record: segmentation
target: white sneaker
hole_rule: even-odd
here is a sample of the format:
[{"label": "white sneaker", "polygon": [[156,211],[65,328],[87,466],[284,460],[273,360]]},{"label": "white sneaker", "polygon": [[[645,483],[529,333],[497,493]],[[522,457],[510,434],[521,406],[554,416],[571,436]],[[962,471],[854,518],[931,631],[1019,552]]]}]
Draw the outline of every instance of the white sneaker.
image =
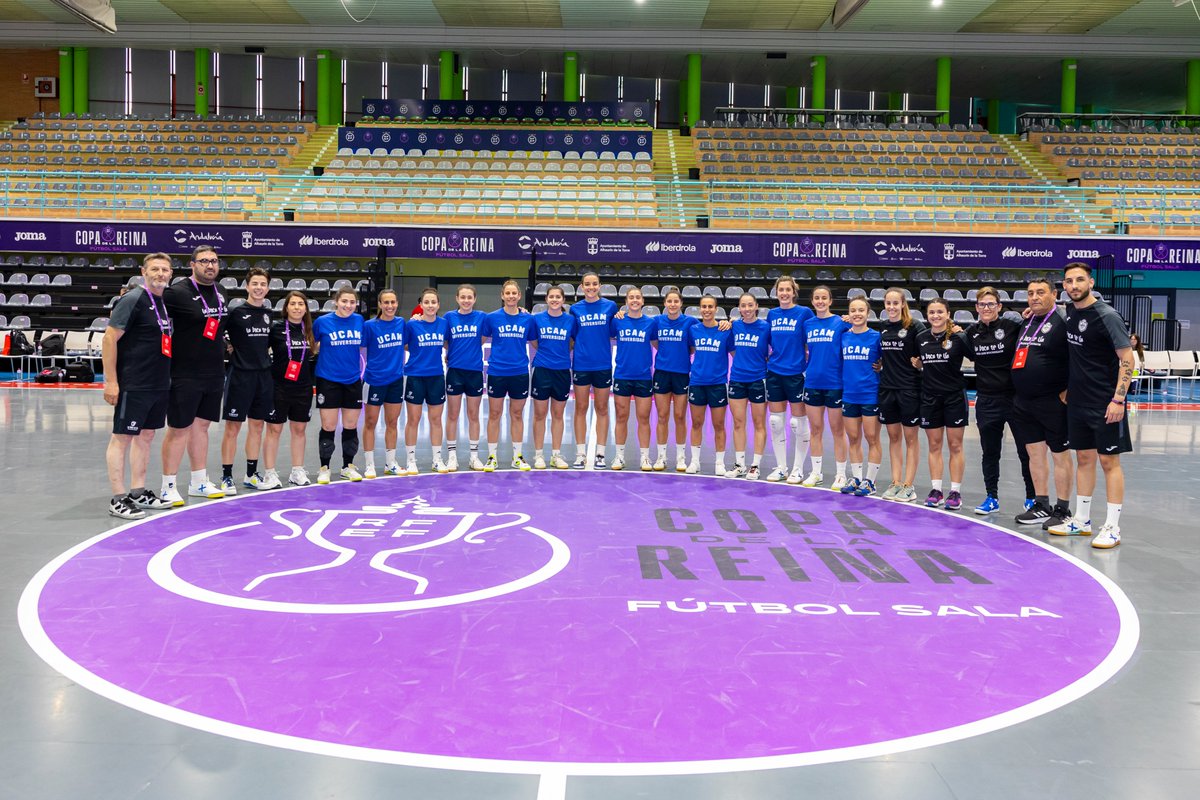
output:
[{"label": "white sneaker", "polygon": [[[601,470],[606,469],[606,460],[605,455],[599,453],[595,456],[594,463],[594,470]],[[622,458],[622,464],[623,462],[623,456]]]},{"label": "white sneaker", "polygon": [[685,457],[681,455],[677,457],[675,469],[676,472],[687,472],[687,465]]},{"label": "white sneaker", "polygon": [[813,471],[800,483],[804,487],[813,488],[822,485],[823,481],[823,475],[817,471]]},{"label": "white sneaker", "polygon": [[498,466],[498,459],[494,454],[488,455],[488,457],[483,467],[483,472],[493,472],[497,470]]},{"label": "white sneaker", "polygon": [[801,468],[798,466],[792,469],[787,478],[787,483],[791,485],[800,485],[803,481],[805,476],[804,475]]},{"label": "white sneaker", "polygon": [[385,465],[384,474],[390,476],[396,476],[401,475],[405,472],[398,463],[393,462]]},{"label": "white sneaker", "polygon": [[666,458],[665,453],[660,452],[653,465],[653,471],[664,471],[666,468]]},{"label": "white sneaker", "polygon": [[547,465],[543,454],[539,452],[536,456],[533,466],[533,469],[538,470],[542,470],[546,469]]},{"label": "white sneaker", "polygon": [[256,473],[255,475],[247,474],[244,478],[242,483],[244,488],[257,488],[257,483],[263,479],[264,473]]},{"label": "white sneaker", "polygon": [[511,463],[512,468],[521,471],[530,471],[531,467],[521,454],[517,454],[513,459]]},{"label": "white sneaker", "polygon": [[1109,523],[1105,523],[1098,534],[1091,542],[1092,547],[1098,549],[1111,549],[1120,544],[1120,531],[1118,526]]},{"label": "white sneaker", "polygon": [[641,455],[640,464],[640,469],[644,472],[653,471],[654,467],[651,462],[648,454]]},{"label": "white sneaker", "polygon": [[552,455],[550,462],[550,466],[556,469],[565,470],[570,468],[569,463],[560,455]]},{"label": "white sneaker", "polygon": [[412,461],[407,464],[405,472],[408,476],[415,476],[419,474],[419,470],[416,461]]},{"label": "white sneaker", "polygon": [[306,486],[311,484],[307,471],[302,467],[293,467],[290,473],[288,482],[295,486]]},{"label": "white sneaker", "polygon": [[[277,471],[269,468],[263,476],[255,476],[255,488],[259,490],[267,490],[281,488],[282,483]],[[308,481],[306,475],[304,480]]]},{"label": "white sneaker", "polygon": [[469,468],[474,471],[482,471],[484,468],[484,464],[479,458],[477,454],[472,454],[469,463]]},{"label": "white sneaker", "polygon": [[439,454],[434,458],[432,467],[435,472],[439,474],[447,474],[451,471],[441,458]]},{"label": "white sneaker", "polygon": [[724,476],[728,478],[735,478],[733,479],[745,478],[747,474],[747,467],[743,464],[737,464],[730,470],[725,471]]},{"label": "white sneaker", "polygon": [[169,507],[180,507],[185,506],[186,502],[179,492],[176,484],[170,484],[166,489],[161,492],[160,496],[163,501],[169,503]]},{"label": "white sneaker", "polygon": [[728,471],[723,461],[717,461],[714,465],[714,475],[717,477],[724,477]]},{"label": "white sneaker", "polygon": [[126,495],[115,499],[111,499],[108,508],[109,515],[119,518],[129,520],[143,519],[147,516],[145,511],[138,507],[130,496]]},{"label": "white sneaker", "polygon": [[751,465],[747,471],[746,478],[749,480],[757,480],[760,476],[760,467],[757,465]]},{"label": "white sneaker", "polygon": [[786,468],[777,466],[767,475],[766,480],[773,482],[779,482],[787,480],[788,474]]},{"label": "white sneaker", "polygon": [[457,449],[448,451],[447,459],[444,463],[447,472],[455,472],[458,470]]},{"label": "white sneaker", "polygon": [[362,474],[356,469],[355,465],[351,464],[344,467],[340,470],[340,474],[343,479],[353,482],[358,482],[363,480]]},{"label": "white sneaker", "polygon": [[843,487],[847,484],[848,480],[847,476],[840,474],[836,474],[830,487],[834,491],[840,492]]},{"label": "white sneaker", "polygon": [[1050,534],[1062,536],[1081,535],[1091,535],[1091,520],[1081,520],[1073,516],[1060,524],[1052,526],[1047,529]]},{"label": "white sneaker", "polygon": [[162,510],[171,507],[171,504],[159,496],[155,494],[148,488],[143,488],[139,494],[135,495],[131,493],[127,497],[139,510]]},{"label": "white sneaker", "polygon": [[222,496],[235,496],[237,493],[237,488],[233,478],[222,478],[219,487],[222,493]]},{"label": "white sneaker", "polygon": [[216,485],[211,483],[206,479],[197,484],[189,485],[188,495],[194,497],[205,497],[211,499],[217,499],[225,496],[224,491]]},{"label": "white sneaker", "polygon": [[[616,455],[610,467],[609,468],[616,471],[623,470],[625,463],[624,452],[619,450]],[[596,469],[603,468],[599,464]]]},{"label": "white sneaker", "polygon": [[330,468],[326,466],[321,466],[318,472],[317,481],[317,485],[328,485],[331,481],[331,472]]},{"label": "white sneaker", "polygon": [[368,464],[365,468],[362,474],[362,479],[375,479],[377,476],[376,469],[373,464]]},{"label": "white sneaker", "polygon": [[698,460],[694,460],[686,466],[685,470],[686,474],[699,474],[699,464]]},{"label": "white sneaker", "polygon": [[585,453],[578,453],[571,466],[576,469],[586,469],[587,464],[586,455]]}]

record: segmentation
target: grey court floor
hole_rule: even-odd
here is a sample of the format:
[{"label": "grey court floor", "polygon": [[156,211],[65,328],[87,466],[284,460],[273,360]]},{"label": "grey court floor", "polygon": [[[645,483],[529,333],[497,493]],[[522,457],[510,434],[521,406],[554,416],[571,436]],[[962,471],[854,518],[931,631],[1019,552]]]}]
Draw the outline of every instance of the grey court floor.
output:
[{"label": "grey court floor", "polygon": [[[1128,490],[1122,525],[1124,543],[1114,552],[1094,553],[1085,540],[1053,541],[1113,579],[1131,598],[1141,620],[1141,641],[1132,659],[1113,679],[1080,700],[1031,721],[958,742],[871,759],[789,769],[681,777],[629,778],[568,778],[563,786],[540,785],[537,777],[434,770],[351,761],[278,749],[200,732],[151,717],[91,693],[53,671],[30,650],[18,629],[16,609],[23,587],[42,566],[68,548],[117,524],[103,512],[108,492],[102,462],[112,415],[98,391],[0,389],[0,462],[3,466],[3,512],[0,516],[0,676],[0,799],[80,798],[86,800],[218,798],[236,800],[255,798],[565,798],[579,800],[663,797],[720,798],[868,797],[922,800],[1043,798],[1191,800],[1200,796],[1200,483],[1196,477],[1200,412],[1140,411],[1131,422],[1135,453],[1125,459]],[[1012,449],[1004,457],[1000,523],[1012,526],[1011,515],[1022,494]],[[966,498],[970,506],[979,499],[978,441],[968,428]],[[209,469],[219,475],[215,435]],[[151,486],[157,485],[158,455],[151,464]],[[315,468],[315,444],[310,440],[309,469]]]}]

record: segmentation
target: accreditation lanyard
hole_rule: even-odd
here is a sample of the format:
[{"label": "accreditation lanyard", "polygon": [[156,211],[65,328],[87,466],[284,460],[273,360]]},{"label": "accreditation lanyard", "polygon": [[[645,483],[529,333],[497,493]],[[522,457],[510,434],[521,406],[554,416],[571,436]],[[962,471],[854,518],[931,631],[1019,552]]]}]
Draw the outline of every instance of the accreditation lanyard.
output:
[{"label": "accreditation lanyard", "polygon": [[[290,381],[297,381],[300,375],[303,361],[294,359],[292,353],[293,344],[290,334],[290,329],[291,323],[285,320],[285,334],[288,357],[288,364],[285,371],[284,378]],[[308,347],[303,320],[300,324],[301,335],[305,337],[302,343],[301,354],[301,359],[305,357]]]},{"label": "accreditation lanyard", "polygon": [[156,317],[161,339],[160,344],[161,354],[169,359],[172,355],[172,340],[169,332],[169,321],[164,327],[164,322],[163,315],[160,313],[152,293],[147,290],[146,293],[153,311]]},{"label": "accreditation lanyard", "polygon": [[1037,329],[1032,336],[1028,336],[1029,329],[1032,327],[1032,321],[1028,323],[1019,340],[1019,346],[1015,353],[1012,365],[1012,369],[1022,369],[1026,365],[1028,354],[1029,346],[1038,336],[1054,311],[1053,307],[1043,318]]},{"label": "accreditation lanyard", "polygon": [[217,313],[216,317],[209,317],[210,308],[201,291],[198,284],[193,277],[189,279],[195,288],[204,309],[206,320],[203,332],[203,336],[210,340],[215,340],[220,326],[220,319],[225,315],[225,310],[219,290],[217,290],[214,283],[214,292],[216,296],[217,308]]}]

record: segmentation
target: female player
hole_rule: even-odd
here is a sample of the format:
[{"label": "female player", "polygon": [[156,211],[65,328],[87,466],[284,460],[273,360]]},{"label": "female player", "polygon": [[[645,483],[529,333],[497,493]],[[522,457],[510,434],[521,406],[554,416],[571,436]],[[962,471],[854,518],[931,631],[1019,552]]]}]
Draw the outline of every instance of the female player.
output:
[{"label": "female player", "polygon": [[[803,463],[808,453],[810,441],[810,429],[803,400],[804,374],[807,364],[805,323],[814,316],[810,308],[795,305],[800,292],[796,281],[788,274],[776,279],[774,289],[779,305],[768,312],[767,321],[770,327],[771,347],[766,382],[772,444],[776,466],[766,478],[771,481],[786,481],[798,485],[804,477]],[[794,462],[790,474],[787,467],[786,430],[788,426],[792,431]],[[790,418],[785,427],[785,413],[789,410]]]},{"label": "female player", "polygon": [[[744,293],[739,300],[740,318],[732,322],[733,354],[729,385],[729,403],[734,422],[735,467],[726,476],[737,478],[758,479],[766,440],[766,378],[771,329],[769,322],[758,319],[758,303],[752,294]],[[747,468],[745,452],[747,441],[747,407],[748,403],[754,426],[754,447],[752,464]]]},{"label": "female player", "polygon": [[419,474],[416,458],[416,444],[423,407],[427,408],[430,441],[433,449],[433,470],[439,473],[449,472],[441,457],[442,433],[442,412],[446,397],[446,383],[442,360],[449,324],[446,320],[437,316],[440,305],[437,289],[426,288],[421,295],[422,316],[406,321],[405,339],[408,355],[405,371],[406,424],[405,429],[406,457],[405,473],[409,475]]},{"label": "female player", "polygon": [[375,433],[381,406],[384,413],[385,475],[400,475],[400,468],[396,456],[398,437],[398,420],[403,407],[403,378],[405,321],[397,316],[398,297],[392,289],[384,289],[377,295],[377,315],[364,324],[364,348],[366,359],[363,379],[367,387],[367,396],[362,438],[365,460],[364,478],[371,479],[377,476],[374,458]]},{"label": "female player", "polygon": [[272,323],[269,342],[271,349],[274,396],[273,411],[268,415],[263,448],[264,481],[257,487],[261,489],[279,488],[282,484],[276,468],[276,464],[284,422],[288,423],[290,434],[291,468],[288,483],[297,486],[309,485],[310,481],[304,466],[306,428],[311,416],[313,397],[313,369],[317,350],[313,330],[313,323],[305,294],[291,290],[283,300],[283,318]]},{"label": "female player", "polygon": [[461,284],[456,291],[457,309],[446,314],[444,318],[448,324],[448,342],[446,358],[446,443],[447,453],[446,466],[451,473],[458,469],[457,450],[460,411],[465,402],[470,452],[469,466],[471,470],[481,471],[484,466],[479,456],[480,430],[480,406],[484,391],[483,368],[483,353],[481,332],[486,313],[475,310],[476,290],[471,284]]},{"label": "female player", "polygon": [[[859,297],[850,301],[848,314],[851,327],[842,336],[843,405],[842,412],[851,457],[852,477],[840,491],[844,494],[868,496],[875,494],[875,484],[882,457],[878,400],[880,348],[881,333],[866,327],[870,309],[866,298]],[[864,433],[869,445],[865,477],[863,471],[861,443]]]},{"label": "female player", "polygon": [[687,474],[698,474],[706,410],[711,408],[710,417],[714,428],[715,458],[714,474],[719,477],[725,474],[725,461],[726,435],[725,420],[728,401],[729,356],[732,352],[732,329],[722,330],[715,320],[717,305],[715,298],[707,294],[700,301],[700,322],[688,329],[688,342],[693,355],[689,377],[688,397],[691,410],[691,460],[686,469]]},{"label": "female player", "polygon": [[926,328],[925,324],[912,318],[904,289],[892,287],[885,294],[885,320],[882,325],[880,342],[882,367],[878,392],[880,424],[887,426],[892,482],[882,495],[883,499],[911,503],[916,497],[914,483],[919,461],[918,430],[920,424],[921,372],[913,366],[913,359],[919,356],[918,337]]},{"label": "female player", "polygon": [[560,455],[564,426],[564,409],[570,393],[571,377],[570,365],[572,340],[577,329],[576,317],[563,311],[564,293],[561,286],[553,285],[546,292],[547,310],[533,315],[535,338],[531,394],[534,400],[533,439],[536,450],[534,469],[546,469],[547,463],[543,455],[547,412],[550,412],[552,449],[549,465],[556,469],[569,469],[569,463]]},{"label": "female player", "polygon": [[535,334],[532,317],[519,306],[522,294],[519,284],[510,279],[501,286],[502,308],[486,315],[481,333],[491,344],[487,378],[488,410],[487,434],[488,444],[488,456],[484,468],[485,473],[496,471],[498,464],[497,453],[505,400],[507,396],[509,407],[510,435],[513,453],[511,465],[514,470],[529,471],[531,467],[523,457],[522,447],[524,438],[523,411],[530,389],[528,342],[534,338]]},{"label": "female player", "polygon": [[358,297],[354,289],[344,288],[336,292],[334,298],[334,313],[324,315],[315,321],[313,328],[319,351],[315,372],[316,378],[317,404],[321,425],[319,440],[320,467],[317,484],[329,484],[331,480],[330,464],[335,446],[335,434],[340,412],[342,428],[341,441],[343,465],[340,476],[349,481],[361,481],[362,477],[353,464],[359,445],[357,425],[362,403],[362,384],[360,354],[364,320],[357,312]]},{"label": "female player", "polygon": [[836,471],[831,489],[838,492],[845,485],[848,450],[842,415],[843,389],[841,370],[841,338],[848,325],[842,318],[831,313],[832,293],[828,286],[820,285],[813,289],[811,300],[815,316],[805,322],[805,335],[808,351],[803,400],[811,431],[812,472],[801,482],[804,487],[816,487],[822,485],[823,434],[826,417],[833,437]]},{"label": "female player", "polygon": [[[969,348],[964,333],[951,333],[949,309],[944,301],[936,298],[927,304],[926,311],[929,327],[918,336],[919,356],[911,363],[922,370],[921,426],[926,432],[928,444],[928,458],[932,487],[924,505],[937,508],[944,504],[949,511],[961,508],[961,485],[965,469],[963,437],[969,416],[965,393],[965,382],[961,367],[963,359]],[[943,496],[943,463],[942,448],[943,438],[947,441],[950,454],[951,485],[949,494]]]},{"label": "female player", "polygon": [[652,467],[655,471],[665,470],[669,420],[674,419],[676,450],[676,471],[683,472],[687,468],[685,455],[687,434],[686,416],[690,363],[688,331],[698,320],[683,314],[682,296],[678,290],[669,290],[663,298],[664,313],[655,318],[656,349],[652,388],[657,416],[656,436],[658,447],[657,458]]},{"label": "female player", "polygon": [[610,322],[610,335],[617,341],[613,387],[614,402],[616,414],[614,435],[616,444],[616,453],[611,468],[618,471],[624,468],[626,442],[631,402],[634,406],[637,419],[637,434],[640,451],[640,467],[643,472],[653,470],[650,460],[650,418],[653,381],[652,365],[654,357],[652,342],[656,328],[655,319],[643,315],[644,299],[640,289],[633,287],[626,292],[626,312]]},{"label": "female player", "polygon": [[618,309],[614,302],[600,297],[600,281],[597,273],[589,272],[583,275],[581,283],[584,299],[572,305],[570,309],[578,324],[573,354],[573,381],[575,388],[574,424],[576,455],[573,466],[579,470],[587,466],[586,450],[587,416],[589,405],[589,388],[594,396],[597,449],[594,461],[594,469],[604,469],[606,465],[605,452],[607,445],[609,421],[609,399],[612,383],[612,345],[608,326]]}]

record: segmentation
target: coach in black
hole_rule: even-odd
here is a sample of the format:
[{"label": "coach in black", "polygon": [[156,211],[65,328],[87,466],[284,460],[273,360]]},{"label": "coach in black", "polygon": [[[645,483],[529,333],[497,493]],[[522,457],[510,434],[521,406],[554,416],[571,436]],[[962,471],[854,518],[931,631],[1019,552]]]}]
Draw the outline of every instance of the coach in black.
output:
[{"label": "coach in black", "polygon": [[[1014,389],[1011,377],[1011,365],[1021,324],[1001,317],[1002,308],[998,292],[992,286],[985,286],[977,292],[976,305],[978,322],[971,324],[966,331],[977,378],[975,411],[982,452],[982,471],[987,496],[975,509],[975,514],[986,515],[999,510],[998,492],[1001,452],[1005,424],[1011,424]],[[1030,471],[1028,454],[1018,443],[1017,450],[1026,492],[1026,500],[1032,503],[1035,493]]]},{"label": "coach in black", "polygon": [[1063,286],[1071,302],[1066,313],[1069,371],[1067,394],[1069,440],[1077,461],[1077,508],[1072,518],[1048,530],[1054,535],[1087,535],[1091,533],[1090,509],[1095,482],[1095,463],[1098,455],[1105,477],[1108,504],[1105,523],[1091,543],[1094,548],[1109,549],[1120,544],[1119,517],[1123,502],[1124,478],[1119,455],[1132,450],[1125,405],[1134,367],[1129,335],[1124,323],[1116,312],[1092,293],[1094,282],[1088,264],[1074,262],[1065,267]]},{"label": "coach in black", "polygon": [[[139,519],[145,516],[144,509],[166,508],[170,505],[144,486],[151,445],[156,430],[163,426],[167,408],[172,352],[171,321],[162,296],[171,279],[172,265],[170,257],[160,252],[144,257],[141,271],[144,287],[135,287],[123,295],[114,308],[102,340],[102,359],[105,382],[103,399],[114,407],[113,431],[106,452],[107,470],[113,494],[109,504],[109,514],[122,519]],[[132,490],[125,491],[124,475],[127,455],[130,462]]]},{"label": "coach in black", "polygon": [[209,245],[195,248],[190,263],[191,275],[173,284],[162,293],[174,325],[174,356],[172,361],[170,394],[167,413],[167,431],[163,444],[163,474],[162,496],[174,506],[182,506],[185,502],[177,488],[176,475],[186,447],[192,472],[188,490],[188,496],[216,498],[224,496],[219,487],[210,481],[207,474],[208,436],[210,424],[219,420],[224,383],[225,327],[227,312],[225,300],[215,284],[219,270],[218,254]]},{"label": "coach in black", "polygon": [[[1036,499],[1034,505],[1015,517],[1018,524],[1042,524],[1043,530],[1062,524],[1072,516],[1069,505],[1073,476],[1069,447],[1067,415],[1068,350],[1065,317],[1056,307],[1056,288],[1049,279],[1042,277],[1028,283],[1028,314],[1018,338],[1012,362],[1011,376],[1015,391],[1011,424],[1019,445],[1027,450]],[[1057,503],[1050,505],[1047,448],[1052,456]]]},{"label": "coach in black", "polygon": [[246,278],[247,302],[229,311],[228,336],[232,352],[226,379],[223,409],[224,427],[221,447],[222,475],[220,487],[225,495],[236,495],[237,489],[232,473],[239,431],[244,421],[249,420],[245,449],[246,461],[245,487],[256,488],[263,476],[257,474],[265,422],[273,410],[274,396],[269,339],[271,328],[271,314],[264,301],[269,291],[269,273],[261,267],[251,267]]}]

